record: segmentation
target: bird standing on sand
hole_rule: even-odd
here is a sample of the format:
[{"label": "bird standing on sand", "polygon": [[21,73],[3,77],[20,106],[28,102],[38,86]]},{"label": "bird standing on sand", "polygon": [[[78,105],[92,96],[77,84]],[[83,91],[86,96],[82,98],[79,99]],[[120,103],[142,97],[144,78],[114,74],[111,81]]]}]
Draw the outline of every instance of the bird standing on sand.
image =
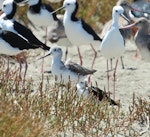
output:
[{"label": "bird standing on sand", "polygon": [[45,27],[46,29],[46,34],[45,45],[47,42],[47,27],[52,25],[56,23],[58,23],[58,19],[56,15],[57,14],[52,14],[50,13],[54,11],[52,7],[50,5],[43,3],[42,4],[42,0],[25,0],[20,3],[21,4],[29,4],[29,8],[27,12],[28,19],[36,26],[41,27]]},{"label": "bird standing on sand", "polygon": [[[21,67],[20,55],[18,58],[19,53],[23,52],[25,50],[34,49],[38,48],[35,46],[31,43],[30,43],[25,39],[19,35],[17,35],[17,34],[10,31],[4,30],[6,31],[2,30],[2,26],[0,24],[0,47],[1,51],[0,49],[0,54],[2,54],[10,56],[16,56],[17,54],[17,59],[20,65],[19,78],[20,80],[21,76],[21,71],[22,65]],[[27,68],[25,70],[23,84],[25,81],[25,79]],[[27,65],[26,59],[25,62]]]},{"label": "bird standing on sand", "polygon": [[[128,18],[129,21],[128,21],[125,19],[121,17],[118,17],[118,21],[119,27],[121,27],[129,25],[132,21],[129,15],[129,11],[131,10],[141,12],[143,12],[131,6],[131,4],[130,4],[125,0],[118,0],[117,4],[115,5],[118,6],[122,6],[124,10],[123,15],[127,18]],[[126,40],[131,38],[132,34],[131,31],[132,33],[132,29],[130,28],[128,29],[121,29],[119,30],[125,41],[126,43]],[[112,19],[110,20],[105,24],[101,33],[101,37],[103,38],[108,30],[111,28],[112,23]],[[122,65],[122,69],[124,69],[124,65],[123,60],[121,55],[121,59],[120,57]],[[112,58],[111,60],[111,70],[112,68]]]},{"label": "bird standing on sand", "polygon": [[61,82],[67,83],[71,81],[72,83],[76,83],[79,82],[84,81],[87,76],[92,74],[96,72],[96,70],[91,70],[83,67],[73,62],[69,62],[65,64],[61,59],[62,59],[62,55],[63,53],[61,48],[59,47],[53,47],[51,48],[49,53],[43,57],[41,58],[44,58],[50,55],[52,55],[53,59],[52,58],[51,71],[53,76],[56,76],[58,82],[59,82],[63,81]]},{"label": "bird standing on sand", "polygon": [[11,31],[23,37],[31,43],[38,47],[44,49],[44,50],[48,50],[51,48],[47,46],[39,40],[37,38],[32,32],[32,31],[20,23],[18,22],[14,19],[17,9],[17,4],[12,0],[5,0],[2,7],[3,14],[0,17],[0,19],[1,17],[0,22],[2,26],[2,29],[5,30]]},{"label": "bird standing on sand", "polygon": [[115,92],[116,88],[115,90],[116,73],[117,66],[118,62],[118,58],[122,56],[125,50],[125,45],[124,45],[125,43],[123,38],[119,30],[118,19],[119,16],[121,16],[127,20],[129,20],[123,15],[124,9],[120,6],[114,6],[112,12],[112,25],[110,29],[106,34],[104,37],[100,46],[100,50],[102,55],[107,59],[107,71],[108,87],[108,92],[110,92],[109,89],[109,73],[108,69],[109,71],[108,64],[108,59],[115,58],[117,59],[114,72],[114,100],[115,98]]},{"label": "bird standing on sand", "polygon": [[[0,17],[1,30],[6,31],[10,32],[10,31],[17,34],[19,36],[15,39],[10,40],[14,43],[18,37],[20,37],[26,41],[26,42],[31,44],[32,46],[28,47],[30,46],[26,47],[25,43],[24,45],[21,45],[21,43],[15,43],[19,45],[15,46],[17,45],[14,46],[22,49],[22,50],[27,48],[32,49],[40,48],[44,50],[48,50],[51,48],[47,46],[36,38],[36,37],[32,32],[32,31],[27,28],[23,25],[16,21],[15,21],[14,17],[16,13],[17,8],[17,4],[12,0],[5,0],[3,3],[2,9],[3,13]],[[21,64],[21,60],[19,59],[19,55],[17,55],[17,59],[20,64],[20,73],[21,71],[22,66]],[[25,73],[26,74],[28,66],[24,55],[23,55],[25,61],[26,67],[25,65],[26,70],[25,68]],[[20,74],[19,72],[19,77],[21,78]],[[24,79],[25,77],[25,75],[24,74]],[[8,62],[9,64],[9,59]],[[9,66],[8,69],[9,71]],[[14,37],[16,37],[15,35]]]},{"label": "bird standing on sand", "polygon": [[134,27],[134,26],[139,28],[138,29],[138,30],[135,35],[134,38],[136,45],[140,52],[144,60],[148,61],[149,63],[150,61],[150,36],[149,32],[150,28],[150,24],[149,20],[148,20],[144,18],[139,18],[139,20],[138,20],[134,23],[130,25],[124,27],[121,29],[125,28],[123,29]]},{"label": "bird standing on sand", "polygon": [[94,59],[93,59],[91,68],[93,68],[94,63],[97,56],[97,53],[94,48],[93,45],[99,45],[102,40],[90,26],[81,19],[78,19],[76,16],[76,14],[78,10],[78,4],[77,0],[65,0],[62,7],[58,9],[53,12],[54,13],[62,9],[65,9],[65,12],[63,21],[66,35],[70,42],[74,45],[78,46],[78,52],[80,60],[80,65],[82,65],[82,59],[81,54],[79,48],[79,46],[84,45],[90,44],[92,49],[94,52]]}]

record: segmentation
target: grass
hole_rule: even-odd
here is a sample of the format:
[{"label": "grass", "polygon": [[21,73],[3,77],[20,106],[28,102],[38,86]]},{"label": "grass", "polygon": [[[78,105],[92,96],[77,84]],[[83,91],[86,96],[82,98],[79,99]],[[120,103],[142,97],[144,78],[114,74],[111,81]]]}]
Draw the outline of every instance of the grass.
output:
[{"label": "grass", "polygon": [[[26,81],[26,85],[23,89],[22,82],[17,80],[18,73],[17,71],[17,67],[11,68],[8,80],[5,79],[5,71],[4,73],[5,67],[4,62],[1,62],[1,66],[0,71],[1,75],[0,80],[0,134],[1,137],[31,137],[64,136],[117,136],[115,135],[132,136],[137,137],[144,132],[147,132],[148,128],[149,128],[150,104],[149,100],[146,100],[141,98],[137,98],[133,94],[133,102],[125,112],[120,104],[120,106],[111,106],[105,101],[98,103],[94,97],[90,96],[88,99],[84,100],[78,97],[76,93],[76,88],[73,86],[62,86],[62,84],[50,84],[48,77],[41,75],[41,79],[39,82],[35,81],[31,78]],[[138,123],[148,126],[140,133],[134,126],[135,124],[138,125]]]},{"label": "grass", "polygon": [[[143,98],[137,98],[135,94],[133,94],[133,99],[127,110],[123,110],[122,104],[119,106],[111,106],[105,101],[98,103],[96,99],[92,96],[85,100],[84,100],[76,95],[76,88],[73,86],[63,86],[63,88],[61,84],[50,84],[49,78],[41,75],[39,82],[31,78],[26,81],[25,87],[22,87],[22,81],[18,81],[18,67],[11,67],[8,78],[6,78],[5,73],[6,68],[6,63],[1,59],[0,66],[0,111],[0,137],[32,137],[63,136],[102,136],[100,137],[109,136],[132,136],[137,137],[148,131],[149,126],[150,114],[150,101]],[[111,18],[111,14],[112,6],[115,5],[116,1],[117,0],[113,1],[108,5],[108,0],[93,0],[91,4],[84,0],[80,0],[80,7],[86,7],[86,11],[80,8],[78,16],[83,18],[89,23],[96,28],[98,23],[104,23]],[[22,19],[28,25],[28,21],[24,13],[27,7],[18,9],[18,17]],[[51,5],[55,8],[60,7],[62,3],[55,5],[56,4]],[[141,133],[137,127],[141,128],[143,126]],[[106,3],[108,6],[106,7]]]}]

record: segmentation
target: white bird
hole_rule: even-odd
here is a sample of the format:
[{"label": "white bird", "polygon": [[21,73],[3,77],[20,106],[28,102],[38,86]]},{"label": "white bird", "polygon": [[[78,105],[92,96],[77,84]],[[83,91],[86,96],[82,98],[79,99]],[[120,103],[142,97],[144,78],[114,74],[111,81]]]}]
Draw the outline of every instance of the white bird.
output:
[{"label": "white bird", "polygon": [[25,0],[19,3],[20,4],[29,4],[29,8],[27,12],[28,19],[36,26],[41,27],[45,27],[46,29],[46,34],[45,45],[47,42],[47,27],[52,25],[56,23],[58,23],[58,19],[56,15],[57,14],[52,14],[50,13],[54,11],[52,7],[50,5],[43,3],[42,4],[42,0]]},{"label": "white bird", "polygon": [[95,50],[92,45],[99,45],[102,40],[101,39],[91,27],[81,19],[78,19],[76,16],[76,14],[78,10],[78,4],[77,0],[65,0],[62,7],[58,9],[51,13],[54,13],[62,9],[65,9],[65,12],[63,21],[66,35],[70,42],[74,45],[78,46],[78,52],[80,60],[80,64],[82,65],[82,58],[79,50],[79,46],[81,45],[85,45],[90,44],[92,49],[94,52],[94,58],[92,63],[92,67],[90,68],[93,68],[94,63],[97,56],[97,52]]},{"label": "white bird", "polygon": [[16,2],[13,1],[15,0],[5,0],[3,3],[2,9],[3,13],[0,17],[0,22],[2,26],[2,29],[5,30],[11,31],[21,36],[25,39],[29,41],[31,43],[35,45],[40,48],[45,49],[43,50],[48,50],[51,48],[47,46],[46,45],[36,38],[36,37],[32,32],[32,31],[20,23],[15,20],[14,18],[17,10],[17,6]]},{"label": "white bird", "polygon": [[107,59],[107,71],[108,87],[108,92],[110,92],[109,89],[109,75],[108,68],[109,70],[108,65],[108,59],[115,58],[117,59],[115,68],[114,73],[114,99],[115,97],[115,88],[116,72],[118,62],[118,58],[122,56],[125,50],[125,45],[124,45],[125,43],[123,38],[119,30],[118,19],[119,16],[121,16],[127,20],[129,20],[123,15],[124,9],[120,6],[114,6],[112,12],[112,25],[110,29],[106,34],[104,37],[100,46],[100,50],[102,55]]},{"label": "white bird", "polygon": [[[20,80],[21,76],[21,61],[19,57],[18,59],[19,53],[20,53],[24,51],[25,50],[34,49],[38,48],[31,43],[19,35],[17,35],[17,34],[10,31],[5,30],[4,32],[0,23],[0,47],[1,51],[0,49],[0,54],[2,54],[10,56],[17,56],[17,59],[20,65],[19,78]],[[27,69],[27,63],[25,59],[26,67],[24,75],[24,80],[25,82],[25,78]],[[8,67],[7,69],[9,69]]]},{"label": "white bird", "polygon": [[96,72],[96,70],[91,70],[83,67],[73,62],[69,62],[65,64],[64,63],[61,59],[62,59],[62,55],[63,53],[61,48],[59,47],[53,47],[51,48],[49,53],[43,57],[41,58],[44,58],[50,55],[52,55],[53,59],[52,57],[51,70],[53,76],[56,76],[57,81],[59,82],[63,81],[61,82],[68,83],[70,80],[73,83],[82,82],[80,81],[86,80],[84,79],[88,77],[87,76]]}]

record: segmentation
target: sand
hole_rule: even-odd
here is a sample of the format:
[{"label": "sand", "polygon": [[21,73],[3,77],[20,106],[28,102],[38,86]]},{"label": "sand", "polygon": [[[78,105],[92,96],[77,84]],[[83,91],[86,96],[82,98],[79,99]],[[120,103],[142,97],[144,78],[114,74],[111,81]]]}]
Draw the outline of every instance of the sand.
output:
[{"label": "sand", "polygon": [[[135,92],[135,97],[139,97],[144,98],[148,100],[150,100],[150,62],[145,62],[142,58],[139,52],[138,52],[139,57],[137,58],[134,57],[135,51],[136,51],[136,47],[133,39],[131,39],[126,42],[126,49],[123,58],[125,66],[125,69],[122,69],[121,63],[119,59],[119,61],[117,70],[116,89],[116,100],[120,100],[121,106],[121,108],[126,110],[132,102],[133,95]],[[94,86],[96,81],[97,82],[99,88],[104,89],[104,86],[107,90],[106,64],[106,60],[101,54],[99,51],[99,46],[94,46],[94,47],[98,53],[98,54],[94,67],[97,71],[91,78],[91,82],[92,82]],[[41,60],[37,61],[36,59],[47,53],[39,49],[35,50],[33,50],[29,52],[28,53],[28,58],[29,66],[27,74],[27,78],[28,80],[31,76],[34,81],[40,81],[41,79]],[[62,49],[65,53],[66,47],[68,47],[68,59],[77,63],[79,63],[79,60],[77,52],[77,47],[75,46],[70,46],[70,44],[67,39],[62,39],[57,43],[53,44],[49,42],[48,43],[47,45],[51,47],[57,45],[61,46]],[[90,68],[94,54],[89,45],[82,45],[84,46],[80,46],[80,48],[83,58],[83,66]],[[44,59],[44,71],[49,71],[51,68],[51,63],[52,57],[50,56]],[[43,30],[39,29],[38,30],[34,30],[34,34],[42,41],[44,41],[43,37],[45,33]],[[113,94],[113,71],[110,71],[110,90]],[[44,74],[44,79],[46,79],[47,75],[53,84],[54,80],[54,79],[51,74]],[[143,137],[149,135],[150,131],[144,135],[143,136]],[[115,59],[113,62],[113,68],[115,65]],[[63,54],[63,58],[64,60],[64,56]]]}]

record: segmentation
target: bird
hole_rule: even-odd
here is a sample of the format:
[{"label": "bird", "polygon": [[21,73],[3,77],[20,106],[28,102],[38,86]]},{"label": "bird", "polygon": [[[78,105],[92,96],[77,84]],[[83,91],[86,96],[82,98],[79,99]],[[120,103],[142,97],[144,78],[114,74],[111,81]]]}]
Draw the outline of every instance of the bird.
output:
[{"label": "bird", "polygon": [[105,35],[100,46],[100,50],[102,55],[107,59],[107,71],[108,87],[108,91],[110,94],[109,87],[109,73],[108,69],[109,69],[108,63],[108,59],[115,58],[117,59],[114,71],[114,100],[115,98],[115,92],[116,88],[115,90],[116,73],[117,66],[118,62],[118,58],[123,55],[123,54],[125,50],[125,43],[123,37],[120,32],[119,30],[118,17],[121,16],[127,20],[128,22],[128,19],[123,15],[124,9],[120,6],[114,6],[112,10],[112,25],[110,29]]},{"label": "bird", "polygon": [[[30,43],[34,44],[37,48],[41,48],[41,49],[49,51],[48,50],[51,48],[45,44],[38,39],[32,32],[31,30],[20,23],[14,19],[15,13],[16,15],[17,7],[17,3],[12,0],[5,0],[2,7],[3,14],[0,17],[0,22],[2,26],[2,29],[5,30],[11,31],[19,35],[30,42]],[[43,72],[43,61],[42,64],[41,72]]]},{"label": "bird", "polygon": [[122,28],[121,29],[131,28],[132,27],[137,27],[138,29],[134,37],[134,40],[137,47],[142,56],[145,61],[150,62],[150,36],[149,32],[150,28],[150,21],[145,18],[141,17],[143,18],[139,18],[135,23],[129,25]]},{"label": "bird", "polygon": [[144,17],[147,19],[150,19],[150,2],[147,0],[133,0],[132,6],[133,6],[141,10],[142,11],[144,12],[139,12],[131,10],[130,13],[130,15],[135,22],[137,18]]},{"label": "bird", "polygon": [[78,46],[78,53],[80,60],[80,65],[82,65],[82,59],[81,54],[79,48],[80,45],[85,45],[89,44],[94,52],[94,59],[93,59],[91,68],[93,68],[94,63],[97,56],[97,53],[93,46],[93,44],[99,45],[99,44],[102,40],[96,33],[89,24],[88,24],[82,19],[77,18],[76,15],[76,14],[78,10],[79,5],[77,1],[78,0],[66,0],[63,2],[63,6],[59,8],[53,12],[51,13],[54,13],[62,9],[66,10],[65,11],[64,18],[63,17],[63,22],[65,30],[66,35],[70,42],[74,45]]},{"label": "bird", "polygon": [[[24,51],[31,49],[35,49],[38,47],[34,45],[19,35],[10,31],[6,30],[3,30],[1,24],[0,25],[0,45],[1,51],[0,49],[0,54],[2,54],[10,56],[17,56],[17,59],[20,65],[19,76],[19,80],[21,76],[21,71],[22,67],[21,66],[20,57],[18,57],[20,53],[22,53]],[[24,75],[24,80],[22,81],[25,81],[26,72],[27,68],[27,63],[25,59],[25,61],[26,67]]]},{"label": "bird", "polygon": [[5,0],[2,7],[3,14],[0,17],[0,23],[1,23],[4,30],[8,30],[20,35],[26,39],[31,43],[44,50],[48,50],[51,48],[49,47],[42,42],[33,34],[31,30],[26,27],[14,19],[14,17],[16,13],[17,9],[17,3],[12,0]]},{"label": "bird", "polygon": [[57,18],[56,14],[52,14],[50,13],[54,11],[52,7],[49,5],[45,3],[42,3],[42,0],[25,0],[19,3],[22,4],[28,4],[29,6],[29,8],[27,12],[27,16],[30,21],[36,26],[41,27],[45,27],[46,29],[46,34],[45,45],[47,42],[47,27],[52,25],[57,24],[59,19]]},{"label": "bird", "polygon": [[52,57],[51,70],[52,75],[56,77],[57,81],[58,82],[62,82],[66,83],[70,82],[74,84],[78,82],[82,81],[86,79],[88,75],[94,74],[97,71],[93,69],[88,69],[74,62],[72,62],[70,61],[65,63],[61,60],[62,58],[63,53],[61,48],[58,46],[53,46],[48,53],[44,56],[39,59],[43,58],[48,57],[46,56],[52,55],[53,59]]},{"label": "bird", "polygon": [[[140,12],[143,12],[131,6],[131,4],[125,0],[118,0],[117,4],[115,5],[120,6],[122,6],[124,10],[124,13],[123,13],[126,18],[128,18],[128,21],[125,19],[121,17],[118,18],[119,27],[127,26],[127,25],[131,24],[132,21],[129,15],[129,11],[132,10]],[[132,36],[132,29],[130,28],[128,29],[121,29],[119,30],[125,41],[126,44],[126,40],[129,40]],[[110,28],[112,23],[112,19],[107,22],[105,24],[103,28],[101,34],[102,39],[106,33]],[[121,59],[122,69],[124,69],[124,65],[122,56],[119,58]],[[112,68],[112,58],[111,60],[111,70]]]},{"label": "bird", "polygon": [[108,97],[107,93],[100,89],[100,88],[92,86],[88,86],[87,82],[86,81],[82,81],[82,82],[77,83],[76,88],[77,86],[77,94],[78,96],[83,98],[84,99],[88,99],[91,94],[94,95],[92,96],[98,99],[98,101],[100,101],[104,100],[109,102],[111,106],[112,105],[118,105],[118,103],[109,97]]}]

